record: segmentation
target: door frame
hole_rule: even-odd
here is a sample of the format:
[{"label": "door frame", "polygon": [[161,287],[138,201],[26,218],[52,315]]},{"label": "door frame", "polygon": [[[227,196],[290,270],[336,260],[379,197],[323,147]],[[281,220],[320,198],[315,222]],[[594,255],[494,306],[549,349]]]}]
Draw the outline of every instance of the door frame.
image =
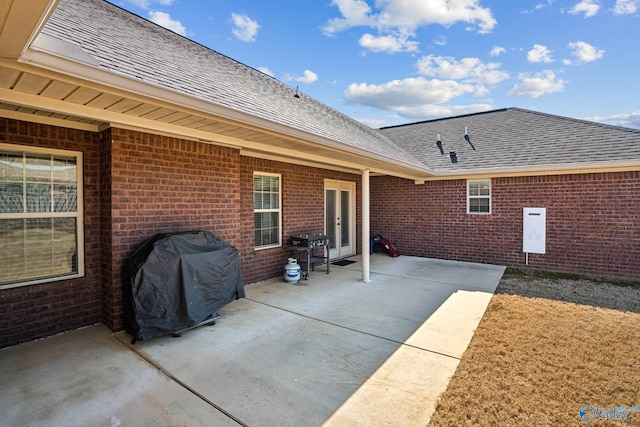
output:
[{"label": "door frame", "polygon": [[356,233],[357,229],[356,218],[356,208],[357,196],[356,192],[357,188],[355,181],[346,181],[331,179],[324,179],[324,213],[323,211],[324,220],[325,234],[329,233],[326,227],[327,221],[327,189],[333,189],[337,191],[337,201],[336,210],[341,202],[340,192],[347,189],[350,193],[349,208],[349,235],[351,251],[348,253],[342,253],[340,250],[340,242],[335,242],[336,246],[337,256],[332,257],[331,259],[341,258],[355,255],[357,251],[356,244]]}]

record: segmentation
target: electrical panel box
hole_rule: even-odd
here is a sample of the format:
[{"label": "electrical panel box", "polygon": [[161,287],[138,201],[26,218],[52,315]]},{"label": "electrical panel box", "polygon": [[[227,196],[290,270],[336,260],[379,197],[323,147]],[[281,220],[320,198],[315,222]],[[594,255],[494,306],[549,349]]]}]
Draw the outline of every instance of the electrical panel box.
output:
[{"label": "electrical panel box", "polygon": [[523,252],[528,253],[532,253],[545,254],[546,247],[546,208],[523,208]]}]

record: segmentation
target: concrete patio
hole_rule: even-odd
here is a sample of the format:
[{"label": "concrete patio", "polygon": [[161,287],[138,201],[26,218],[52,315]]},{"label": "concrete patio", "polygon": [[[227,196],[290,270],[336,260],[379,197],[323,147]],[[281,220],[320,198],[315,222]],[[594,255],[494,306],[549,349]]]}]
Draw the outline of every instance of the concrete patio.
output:
[{"label": "concrete patio", "polygon": [[130,345],[127,333],[113,334],[101,324],[0,351],[0,409],[5,425],[51,426],[273,426],[426,425],[435,408],[437,397],[445,390],[504,271],[505,267],[402,256],[396,259],[377,253],[371,257],[371,283],[362,283],[361,261],[344,267],[334,266],[328,276],[322,267],[297,285],[275,279],[247,286],[247,297],[221,308],[218,323],[188,331],[179,338],[169,336]]}]

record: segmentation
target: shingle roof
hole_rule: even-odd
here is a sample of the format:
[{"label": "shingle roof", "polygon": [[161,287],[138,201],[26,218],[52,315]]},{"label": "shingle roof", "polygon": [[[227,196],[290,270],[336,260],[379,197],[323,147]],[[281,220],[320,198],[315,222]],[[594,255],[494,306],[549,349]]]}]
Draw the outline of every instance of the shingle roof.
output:
[{"label": "shingle roof", "polygon": [[[480,113],[383,128],[379,131],[436,172],[475,172],[483,170],[520,169],[557,169],[563,166],[589,166],[640,161],[640,130],[624,128],[515,108],[510,108]],[[441,155],[436,143],[438,133],[441,139],[445,155]],[[447,155],[452,151],[456,152],[458,162],[454,164]],[[475,151],[465,139],[465,127]]]},{"label": "shingle roof", "polygon": [[62,0],[43,30],[45,34],[75,44],[96,60],[101,69],[214,104],[228,108],[378,155],[421,168],[421,163],[390,141],[382,134],[303,94],[299,98],[295,97],[295,89],[274,78],[102,0]]},{"label": "shingle roof", "polygon": [[[588,167],[640,162],[640,131],[519,109],[512,108],[390,127],[374,130],[303,94],[297,99],[295,89],[274,78],[102,0],[62,0],[43,30],[45,34],[75,44],[94,59],[100,69],[203,101],[311,134],[424,171],[425,177],[432,174],[463,174],[510,170],[542,169],[557,170],[583,166]],[[436,145],[436,137],[440,133],[445,155],[441,155]],[[457,153],[457,163],[452,163],[448,155],[451,150]],[[465,127],[475,149],[464,139]]]}]

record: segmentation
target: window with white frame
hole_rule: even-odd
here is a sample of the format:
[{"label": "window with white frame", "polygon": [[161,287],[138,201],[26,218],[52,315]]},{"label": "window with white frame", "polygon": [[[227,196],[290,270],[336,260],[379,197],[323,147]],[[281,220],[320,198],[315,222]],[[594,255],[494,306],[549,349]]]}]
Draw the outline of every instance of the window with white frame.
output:
[{"label": "window with white frame", "polygon": [[254,177],[254,243],[255,249],[262,249],[281,246],[281,176],[277,174],[271,174],[254,172]]},{"label": "window with white frame", "polygon": [[84,275],[82,235],[82,154],[78,152],[40,149],[4,144],[0,144],[0,256],[3,266],[0,270],[0,287],[13,287]]},{"label": "window with white frame", "polygon": [[467,183],[467,205],[469,214],[491,214],[491,180],[469,180]]}]

